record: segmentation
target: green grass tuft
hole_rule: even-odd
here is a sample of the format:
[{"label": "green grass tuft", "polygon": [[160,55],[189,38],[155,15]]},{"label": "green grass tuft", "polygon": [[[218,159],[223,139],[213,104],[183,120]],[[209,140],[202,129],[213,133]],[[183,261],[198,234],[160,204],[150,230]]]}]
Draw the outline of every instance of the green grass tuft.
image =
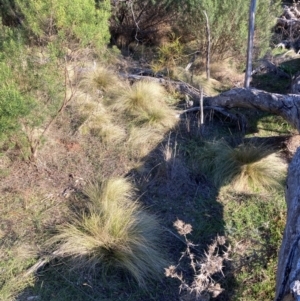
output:
[{"label": "green grass tuft", "polygon": [[86,193],[89,198],[89,202],[85,213],[74,217],[72,221],[58,228],[58,234],[49,241],[50,245],[57,245],[55,253],[57,257],[71,257],[74,261],[73,268],[81,268],[94,269],[100,264],[104,272],[111,268],[120,268],[130,273],[136,280],[141,287],[146,287],[146,279],[156,279],[163,275],[163,268],[166,263],[162,256],[158,247],[160,243],[160,228],[157,219],[143,210],[137,201],[133,201],[134,195],[134,190],[132,185],[126,180],[122,178],[115,178],[95,184],[91,184],[86,190]]},{"label": "green grass tuft", "polygon": [[198,160],[202,172],[211,174],[213,177],[214,183],[219,187],[223,185],[231,184],[236,191],[253,191],[262,190],[262,191],[280,187],[285,176],[286,172],[286,165],[280,157],[269,148],[271,147],[264,145],[255,145],[251,143],[247,143],[241,144],[236,147],[232,147],[223,140],[219,142],[207,143],[202,148]]},{"label": "green grass tuft", "polygon": [[[37,250],[32,246],[26,244],[22,244],[13,246],[8,249],[0,245],[0,301],[14,301],[16,296],[26,288],[33,285],[35,280],[33,275],[24,276],[24,271],[31,265],[35,262],[35,258],[37,257]],[[5,239],[1,240],[0,238],[0,242],[4,243]]]}]

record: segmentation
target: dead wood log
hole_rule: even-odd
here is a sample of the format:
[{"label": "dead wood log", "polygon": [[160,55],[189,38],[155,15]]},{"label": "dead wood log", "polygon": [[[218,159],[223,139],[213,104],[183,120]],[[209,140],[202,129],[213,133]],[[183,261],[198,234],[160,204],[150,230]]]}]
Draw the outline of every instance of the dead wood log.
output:
[{"label": "dead wood log", "polygon": [[277,24],[276,24],[277,26],[288,27],[299,24],[300,22],[300,20],[296,19],[290,19],[282,18],[278,18],[277,20]]},{"label": "dead wood log", "polygon": [[253,89],[236,88],[225,92],[217,96],[205,98],[205,105],[227,108],[244,108],[255,109],[272,113],[281,116],[289,123],[300,132],[300,95],[292,94],[285,95],[270,93],[264,91]]},{"label": "dead wood log", "polygon": [[[200,90],[185,82],[181,81],[175,81],[160,77],[142,76],[143,75],[129,74],[122,73],[119,75],[131,81],[146,80],[153,81],[159,83],[165,87],[167,88],[172,86],[175,90],[183,94],[183,95],[187,95],[191,98],[195,100],[198,100],[198,104],[201,94]],[[207,96],[204,93],[204,97]]]},{"label": "dead wood log", "polygon": [[291,93],[296,94],[300,94],[300,75],[298,72],[293,79],[292,81],[291,88]]},{"label": "dead wood log", "polygon": [[291,300],[300,300],[300,167],[300,148],[299,147],[292,161],[289,166],[286,188],[287,219],[281,247],[279,254],[277,274],[276,285],[276,294],[275,301],[280,301],[285,300],[286,296],[291,296]]}]

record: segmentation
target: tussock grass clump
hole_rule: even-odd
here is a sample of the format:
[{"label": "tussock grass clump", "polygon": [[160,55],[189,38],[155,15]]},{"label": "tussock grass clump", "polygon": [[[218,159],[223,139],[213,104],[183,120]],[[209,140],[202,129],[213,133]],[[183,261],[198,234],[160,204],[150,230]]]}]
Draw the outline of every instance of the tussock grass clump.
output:
[{"label": "tussock grass clump", "polygon": [[117,84],[118,84],[119,80],[116,74],[111,70],[106,67],[103,66],[99,66],[84,75],[83,78],[80,83],[80,86],[84,91],[89,92],[107,92],[112,90],[115,89]]},{"label": "tussock grass clump", "polygon": [[79,131],[82,135],[90,134],[94,136],[99,137],[103,143],[115,142],[119,142],[120,141],[124,138],[126,134],[124,130],[120,127],[116,125],[113,124],[109,115],[105,115],[105,111],[91,116],[80,126]]},{"label": "tussock grass clump", "polygon": [[163,87],[159,84],[154,82],[148,81],[140,81],[135,83],[131,86],[129,86],[120,90],[120,95],[115,104],[114,105],[114,109],[125,112],[129,116],[134,119],[135,123],[145,125],[150,124],[156,126],[162,126],[170,128],[174,126],[177,121],[174,111],[167,105],[165,101],[167,93]]},{"label": "tussock grass clump", "polygon": [[174,78],[186,82],[195,87],[199,90],[199,87],[203,88],[204,93],[210,95],[216,95],[220,93],[221,92],[219,91],[224,89],[224,85],[219,81],[215,79],[212,77],[208,80],[207,81],[206,74],[206,73],[201,70],[199,70],[199,74],[191,76],[191,73],[182,68],[177,68],[174,75]]},{"label": "tussock grass clump", "polygon": [[235,84],[240,85],[243,83],[244,78],[244,74],[238,71],[235,65],[235,63],[230,60],[223,60],[222,62],[218,61],[211,64],[211,77],[225,84],[232,86]]},{"label": "tussock grass clump", "polygon": [[157,219],[143,210],[137,201],[133,201],[134,195],[134,190],[132,185],[126,180],[122,178],[114,178],[95,184],[91,184],[86,190],[86,194],[89,199],[86,212],[80,215],[75,216],[71,222],[59,227],[57,235],[50,240],[50,245],[56,245],[56,250],[54,253],[59,257],[69,257],[74,260],[74,268],[82,268],[95,269],[99,264],[105,272],[110,268],[120,268],[130,273],[143,288],[146,284],[146,279],[157,279],[163,272],[165,261],[162,257],[158,247],[161,243],[160,236],[160,228]]},{"label": "tussock grass clump", "polygon": [[131,156],[140,158],[145,156],[148,155],[151,150],[159,143],[163,140],[163,134],[156,131],[152,128],[148,126],[149,127],[136,127],[134,126],[130,128],[128,140],[127,139],[126,145],[130,155]]},{"label": "tussock grass clump", "polygon": [[215,184],[218,186],[229,184],[233,185],[233,188],[238,191],[261,190],[269,190],[281,186],[281,185],[286,173],[286,165],[280,157],[267,145],[257,145],[250,143],[245,143],[241,144],[234,148],[224,141],[219,142],[206,143],[202,150],[199,161],[202,171],[212,174]]},{"label": "tussock grass clump", "polygon": [[77,101],[77,113],[82,121],[81,125],[79,126],[78,130],[81,135],[85,135],[90,134],[100,138],[101,142],[106,143],[114,142],[118,142],[122,140],[126,135],[125,130],[119,126],[114,124],[112,121],[114,117],[104,108],[102,104],[96,102],[87,97],[86,101]]},{"label": "tussock grass clump", "polygon": [[99,104],[99,102],[95,101],[90,95],[86,93],[83,93],[75,97],[74,105],[79,114],[88,116],[97,110],[98,110]]}]

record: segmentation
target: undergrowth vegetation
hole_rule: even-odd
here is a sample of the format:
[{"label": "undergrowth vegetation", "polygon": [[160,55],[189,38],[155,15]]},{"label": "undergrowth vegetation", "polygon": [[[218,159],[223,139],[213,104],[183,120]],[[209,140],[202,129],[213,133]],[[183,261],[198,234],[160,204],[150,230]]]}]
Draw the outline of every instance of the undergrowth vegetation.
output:
[{"label": "undergrowth vegetation", "polygon": [[147,81],[140,81],[130,86],[126,86],[120,90],[120,95],[113,106],[114,109],[122,112],[132,119],[133,122],[137,125],[145,125],[149,124],[155,126],[167,128],[172,128],[176,124],[177,120],[173,110],[166,104],[166,97],[167,95],[165,89],[158,83]]},{"label": "undergrowth vegetation", "polygon": [[[155,82],[150,77],[146,80],[127,80],[126,75],[134,70],[148,70],[151,75],[184,82],[196,88],[202,87],[205,94],[213,95],[225,89],[241,85],[243,61],[239,60],[246,31],[246,4],[226,1],[218,6],[216,1],[189,1],[178,11],[178,1],[86,1],[53,0],[48,3],[41,1],[1,1],[0,46],[0,301],[51,300],[61,301],[112,300],[144,300],[171,301],[201,299],[222,301],[235,300],[271,300],[274,295],[277,256],[286,217],[283,187],[287,163],[279,142],[270,146],[268,137],[279,138],[296,133],[281,117],[252,112],[238,111],[249,118],[249,127],[243,133],[237,124],[212,111],[205,110],[203,125],[198,112],[180,113],[193,102],[183,91]],[[197,5],[207,10],[212,27],[212,49],[211,80],[206,80],[203,50],[206,45],[202,13]],[[110,20],[111,31],[129,53],[132,35],[140,51],[124,59],[116,48],[107,48],[111,5],[114,18]],[[271,9],[266,1],[259,4],[258,21],[261,26],[279,6],[276,0]],[[269,22],[266,30],[257,31],[257,41],[264,51],[266,38],[270,37]],[[184,27],[178,28],[179,17],[187,13]],[[141,30],[150,24],[153,31],[144,37]],[[178,281],[164,277],[163,271],[169,267],[167,274]],[[174,221],[178,233],[173,232]],[[139,61],[132,60],[135,54]],[[160,33],[154,40],[154,33]]]},{"label": "undergrowth vegetation", "polygon": [[[236,285],[235,286],[236,292],[231,300],[243,300],[247,301],[262,300],[274,300],[274,289],[276,278],[277,258],[282,239],[286,217],[286,206],[282,189],[270,194],[242,194],[226,190],[221,196],[222,203],[224,204],[224,219],[226,222],[225,230],[227,234],[228,240],[233,247],[231,259],[232,266],[229,275],[229,279],[232,272],[235,276]],[[239,285],[246,282],[248,286]]]},{"label": "undergrowth vegetation", "polygon": [[[180,258],[177,266],[172,265],[165,269],[165,276],[177,279],[180,281],[180,291],[186,292],[192,298],[196,300],[210,299],[210,294],[214,299],[221,294],[223,290],[218,282],[213,279],[218,275],[224,275],[222,270],[224,266],[224,262],[228,261],[230,255],[231,249],[229,246],[227,249],[223,247],[226,242],[225,237],[219,236],[208,246],[208,250],[202,258],[198,259],[195,255],[192,248],[196,247],[186,236],[192,232],[192,226],[189,224],[185,224],[182,220],[178,220],[173,224],[179,234],[184,237],[187,246],[185,251]],[[193,275],[192,280],[186,279],[188,276],[186,272],[180,271],[180,262],[186,257],[189,261],[189,265]],[[224,248],[222,256],[220,254],[220,248]],[[186,267],[181,267],[183,271]]]},{"label": "undergrowth vegetation", "polygon": [[68,257],[72,259],[72,268],[77,269],[83,269],[95,270],[98,264],[103,269],[104,277],[108,270],[113,269],[122,269],[131,274],[137,281],[139,285],[145,287],[146,283],[150,279],[160,279],[166,262],[160,250],[159,252],[161,237],[161,229],[156,218],[143,210],[134,198],[134,189],[131,184],[127,180],[120,178],[114,179],[109,179],[100,183],[91,184],[85,188],[85,192],[88,197],[87,204],[87,209],[81,214],[77,213],[67,224],[61,225],[58,229],[58,233],[49,240],[47,244],[54,245],[54,251],[55,257]]},{"label": "undergrowth vegetation", "polygon": [[278,154],[268,145],[256,145],[252,143],[244,143],[234,146],[223,140],[211,142],[205,142],[203,147],[199,147],[197,159],[199,168],[206,174],[210,174],[215,184],[219,187],[226,185],[231,184],[236,191],[245,192],[259,190],[268,190],[280,187],[285,178],[286,170],[286,164]]}]

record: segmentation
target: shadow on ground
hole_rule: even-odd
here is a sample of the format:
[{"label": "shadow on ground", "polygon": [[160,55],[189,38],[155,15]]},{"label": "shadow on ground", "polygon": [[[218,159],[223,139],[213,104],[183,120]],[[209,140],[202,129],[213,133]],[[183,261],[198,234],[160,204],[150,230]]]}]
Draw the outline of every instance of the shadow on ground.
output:
[{"label": "shadow on ground", "polygon": [[[208,246],[217,235],[225,235],[227,230],[224,220],[223,204],[218,197],[222,184],[217,188],[206,175],[197,166],[193,150],[202,145],[204,141],[211,141],[223,138],[236,143],[245,139],[245,133],[240,132],[238,125],[223,119],[219,116],[208,113],[205,120],[204,128],[200,129],[198,125],[198,116],[194,114],[182,118],[178,126],[166,136],[163,142],[156,146],[143,160],[143,166],[129,172],[126,176],[133,180],[140,192],[140,200],[149,211],[159,216],[161,224],[165,231],[163,246],[171,264],[176,265],[186,248],[186,244],[173,227],[174,222],[178,219],[192,225],[193,231],[189,238],[195,245],[195,255],[200,257],[204,255]],[[180,283],[174,279],[164,277],[162,282],[149,284],[149,291],[141,291],[128,275],[120,272],[108,274],[106,278],[92,274],[88,271],[69,271],[68,263],[53,262],[37,272],[37,279],[32,288],[25,289],[18,299],[20,301],[26,300],[61,301],[75,300],[74,295],[77,301],[92,300],[148,301],[152,300],[159,301],[180,300],[179,289]],[[233,299],[236,282],[231,272],[231,263],[227,262],[224,273],[228,278],[224,284],[226,289],[214,300],[221,301],[228,301]],[[258,131],[259,122],[257,121],[266,115],[258,115],[254,112],[251,118],[250,132]],[[281,136],[277,140],[273,138],[259,138],[261,143],[270,143],[277,146],[286,139]],[[192,280],[193,276],[187,263],[181,269],[182,273],[187,273],[187,279]],[[235,201],[248,197],[244,195],[237,197]],[[279,129],[280,134],[285,134],[285,130]]]}]

